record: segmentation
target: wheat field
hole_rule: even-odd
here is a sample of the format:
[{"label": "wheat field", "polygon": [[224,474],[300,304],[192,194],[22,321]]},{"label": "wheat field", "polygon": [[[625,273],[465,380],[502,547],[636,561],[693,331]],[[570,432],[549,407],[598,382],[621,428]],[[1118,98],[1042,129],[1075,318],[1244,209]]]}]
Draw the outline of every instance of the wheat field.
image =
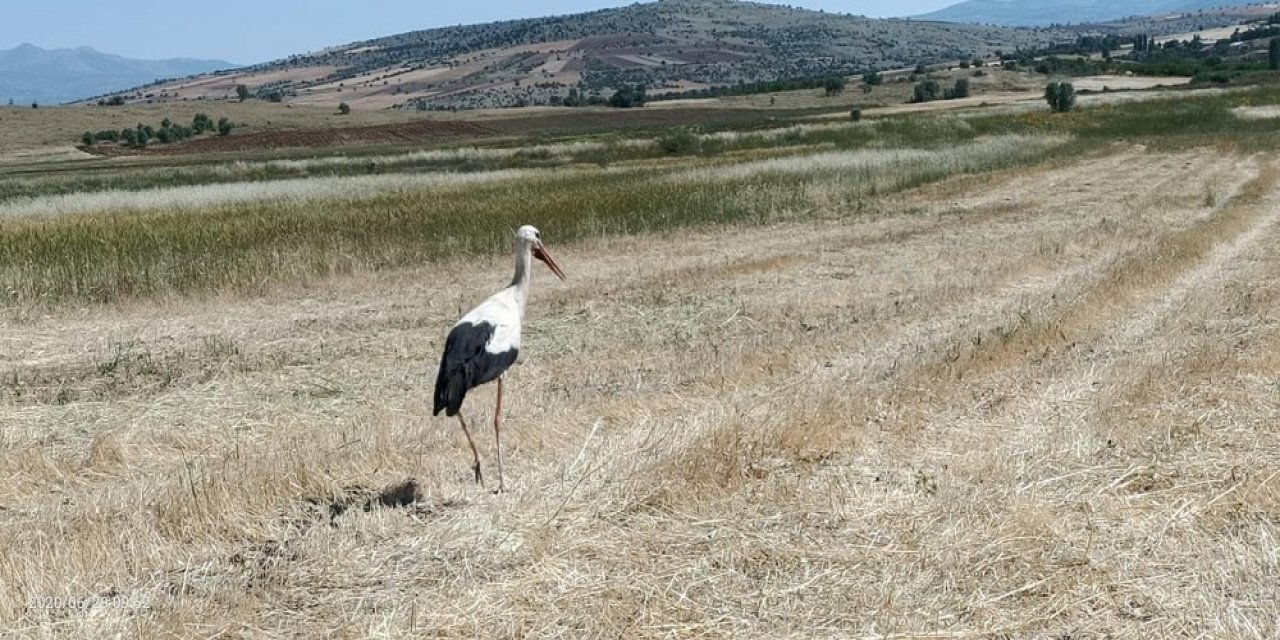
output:
[{"label": "wheat field", "polygon": [[[745,180],[741,199],[764,174],[819,175],[760,218],[649,232],[578,234],[559,242],[553,225],[541,229],[570,279],[535,274],[521,361],[506,378],[505,494],[492,495],[471,483],[468,448],[454,420],[430,417],[430,389],[444,335],[458,315],[507,281],[510,257],[480,253],[381,270],[365,269],[243,292],[10,307],[0,329],[0,626],[21,637],[822,637],[913,638],[1274,637],[1280,633],[1280,254],[1280,169],[1270,155],[1205,149],[1156,150],[1121,142],[1076,160],[975,173],[850,198],[846,169],[858,154],[692,168],[652,183]],[[492,388],[481,388],[466,403],[488,473],[493,473]]]}]

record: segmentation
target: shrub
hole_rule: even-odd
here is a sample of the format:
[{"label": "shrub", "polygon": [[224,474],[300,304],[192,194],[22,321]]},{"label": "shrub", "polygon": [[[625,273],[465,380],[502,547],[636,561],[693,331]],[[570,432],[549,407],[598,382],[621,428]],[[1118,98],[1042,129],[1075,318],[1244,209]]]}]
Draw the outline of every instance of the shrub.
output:
[{"label": "shrub", "polygon": [[847,83],[843,76],[834,76],[824,80],[823,85],[824,92],[826,96],[834,96],[843,92]]},{"label": "shrub", "polygon": [[96,140],[94,133],[90,131],[86,131],[83,135],[81,140],[84,146],[93,146]]},{"label": "shrub", "polygon": [[943,96],[947,99],[955,99],[968,97],[970,94],[970,84],[968,79],[962,78],[956,80],[954,87],[945,91]]},{"label": "shrub", "polygon": [[234,126],[225,116],[219,119],[217,126],[218,135],[225,136],[230,134]]},{"label": "shrub", "polygon": [[699,149],[699,137],[686,130],[680,130],[678,132],[665,136],[659,140],[659,148],[665,153],[669,155],[686,155],[694,153]]},{"label": "shrub", "polygon": [[926,102],[936,100],[941,97],[941,89],[938,83],[933,80],[926,80],[916,84],[913,91],[913,96],[911,102],[916,103]]},{"label": "shrub", "polygon": [[1051,82],[1046,85],[1045,94],[1045,98],[1053,111],[1058,112],[1067,112],[1074,108],[1076,101],[1076,94],[1073,85],[1067,82]]},{"label": "shrub", "polygon": [[338,110],[340,114],[345,115],[349,114],[351,110],[350,106],[347,103],[343,102],[338,105]]},{"label": "shrub", "polygon": [[249,90],[247,86],[243,84],[237,84],[235,87],[235,91],[238,98],[240,102],[244,102],[248,98],[249,94]]},{"label": "shrub", "polygon": [[862,77],[864,83],[871,86],[875,86],[883,84],[884,80],[883,75],[877,72],[867,72]]},{"label": "shrub", "polygon": [[855,122],[862,120],[862,110],[859,108],[853,108],[850,113],[850,119]]}]

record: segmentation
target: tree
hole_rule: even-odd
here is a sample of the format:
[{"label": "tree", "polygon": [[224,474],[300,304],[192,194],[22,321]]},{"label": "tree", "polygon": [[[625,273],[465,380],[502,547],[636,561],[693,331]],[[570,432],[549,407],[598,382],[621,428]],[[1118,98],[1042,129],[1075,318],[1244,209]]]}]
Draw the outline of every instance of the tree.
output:
[{"label": "tree", "polygon": [[84,146],[93,146],[95,142],[95,138],[94,133],[90,131],[86,131],[82,137],[82,142]]},{"label": "tree", "polygon": [[947,99],[956,99],[969,97],[970,93],[970,84],[968,79],[964,78],[961,78],[956,80],[953,88],[946,90],[944,97]]},{"label": "tree", "polygon": [[883,74],[876,72],[867,72],[862,77],[863,81],[866,85],[875,86],[882,85],[884,81]]},{"label": "tree", "polygon": [[249,90],[247,86],[243,84],[237,84],[235,87],[235,91],[240,102],[244,102],[248,98],[249,94]]},{"label": "tree", "polygon": [[1268,47],[1268,65],[1270,70],[1280,70],[1280,38],[1272,38]]},{"label": "tree", "polygon": [[351,110],[350,106],[347,103],[343,102],[338,105],[338,109],[341,114],[345,115],[349,114]]},{"label": "tree", "polygon": [[823,88],[826,96],[828,97],[837,95],[843,92],[847,83],[843,76],[834,76],[828,78],[823,81]]},{"label": "tree", "polygon": [[197,135],[204,133],[206,131],[211,131],[215,129],[214,123],[210,117],[203,113],[198,113],[193,117],[192,126],[193,132]]},{"label": "tree", "polygon": [[645,87],[641,83],[633,86],[624,85],[613,94],[608,101],[609,106],[620,108],[643,107],[647,100]]},{"label": "tree", "polygon": [[863,115],[861,108],[853,108],[850,113],[850,119],[855,122],[860,121]]},{"label": "tree", "polygon": [[38,109],[38,106],[39,108],[38,102],[33,101],[31,105],[31,108],[34,109]]},{"label": "tree", "polygon": [[223,117],[218,120],[217,126],[218,134],[222,136],[226,136],[230,134],[234,126],[227,117]]},{"label": "tree", "polygon": [[1074,88],[1072,84],[1067,82],[1051,82],[1046,86],[1045,93],[1045,98],[1053,111],[1058,112],[1068,112],[1074,108],[1076,100],[1076,96]]}]

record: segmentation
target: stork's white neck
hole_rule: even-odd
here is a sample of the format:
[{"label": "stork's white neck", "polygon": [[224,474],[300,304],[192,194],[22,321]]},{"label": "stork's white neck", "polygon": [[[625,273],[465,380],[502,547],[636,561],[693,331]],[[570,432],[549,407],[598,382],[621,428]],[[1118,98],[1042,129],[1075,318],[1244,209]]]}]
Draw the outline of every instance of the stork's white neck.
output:
[{"label": "stork's white neck", "polygon": [[532,244],[522,238],[517,238],[515,245],[515,272],[510,287],[514,289],[519,306],[521,319],[523,319],[532,264]]}]

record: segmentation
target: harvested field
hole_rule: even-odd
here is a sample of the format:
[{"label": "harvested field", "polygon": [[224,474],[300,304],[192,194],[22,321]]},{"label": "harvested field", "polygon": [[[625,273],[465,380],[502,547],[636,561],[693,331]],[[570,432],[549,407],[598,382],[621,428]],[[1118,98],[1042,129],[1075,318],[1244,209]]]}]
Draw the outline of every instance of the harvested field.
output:
[{"label": "harvested field", "polygon": [[1187,85],[1193,81],[1191,77],[1162,77],[1140,76],[1106,75],[1097,75],[1078,78],[1073,78],[1071,81],[1077,90],[1099,91],[1108,90],[1140,90]]},{"label": "harvested field", "polygon": [[[702,227],[669,233],[605,234],[557,245],[554,227],[542,229],[571,280],[535,279],[521,364],[507,378],[506,493],[492,496],[471,485],[466,446],[453,420],[429,418],[430,384],[444,333],[459,313],[509,277],[509,257],[447,260],[416,268],[358,272],[253,296],[160,299],[103,306],[9,307],[0,334],[0,368],[7,390],[0,407],[0,624],[17,634],[46,636],[713,637],[1272,637],[1280,633],[1276,543],[1280,521],[1280,255],[1280,168],[1270,156],[1207,150],[1158,152],[1121,143],[1073,161],[959,177],[903,193],[850,199],[838,179],[808,179],[797,211],[754,225]],[[467,400],[477,425],[491,420],[492,388]],[[54,598],[108,602],[89,608],[41,607]],[[483,456],[492,464],[492,435],[479,428]]]}]

